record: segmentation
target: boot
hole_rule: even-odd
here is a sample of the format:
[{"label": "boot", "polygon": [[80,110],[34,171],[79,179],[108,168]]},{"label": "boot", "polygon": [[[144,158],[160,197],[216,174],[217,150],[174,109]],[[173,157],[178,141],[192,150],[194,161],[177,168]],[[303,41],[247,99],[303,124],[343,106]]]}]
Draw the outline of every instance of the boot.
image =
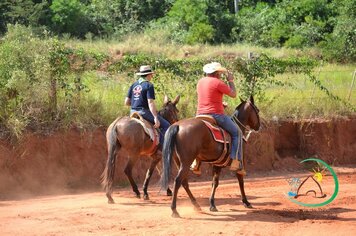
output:
[{"label": "boot", "polygon": [[194,160],[192,164],[191,164],[190,168],[194,174],[198,175],[199,177],[201,174],[200,165],[200,161],[199,161],[195,159]]},{"label": "boot", "polygon": [[233,159],[230,166],[230,170],[233,171],[237,171],[241,169],[240,166],[240,161],[236,159]]}]

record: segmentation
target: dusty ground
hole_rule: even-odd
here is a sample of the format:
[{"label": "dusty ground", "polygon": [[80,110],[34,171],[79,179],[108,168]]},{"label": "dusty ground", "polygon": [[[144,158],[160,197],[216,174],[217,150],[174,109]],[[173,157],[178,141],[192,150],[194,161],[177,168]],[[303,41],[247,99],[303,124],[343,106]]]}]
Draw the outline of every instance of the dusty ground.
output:
[{"label": "dusty ground", "polygon": [[[216,195],[216,202],[219,212],[209,212],[208,198],[210,193],[210,181],[196,182],[191,183],[191,188],[202,208],[202,213],[195,212],[184,190],[180,189],[177,209],[182,217],[181,219],[171,218],[170,198],[158,193],[158,186],[152,187],[150,193],[151,200],[146,201],[134,198],[130,188],[126,187],[117,188],[113,194],[116,204],[108,205],[104,193],[99,191],[93,192],[35,197],[20,200],[0,201],[0,229],[1,235],[307,235],[355,235],[356,227],[356,168],[337,168],[340,185],[339,193],[335,201],[328,205],[320,208],[308,208],[299,206],[289,201],[284,194],[289,189],[285,178],[298,174],[276,173],[268,173],[251,174],[245,178],[245,187],[248,198],[253,205],[253,209],[245,209],[241,203],[237,181],[229,177],[221,182]],[[330,181],[322,187],[328,191],[332,186]]]}]

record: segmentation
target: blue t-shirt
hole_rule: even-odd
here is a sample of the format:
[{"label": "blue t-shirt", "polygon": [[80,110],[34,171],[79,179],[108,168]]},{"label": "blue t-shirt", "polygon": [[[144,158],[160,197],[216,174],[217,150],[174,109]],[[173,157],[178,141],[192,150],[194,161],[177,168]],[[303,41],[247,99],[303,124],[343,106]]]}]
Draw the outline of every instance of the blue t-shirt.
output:
[{"label": "blue t-shirt", "polygon": [[131,109],[135,110],[148,109],[149,109],[148,103],[148,99],[155,99],[155,95],[154,88],[153,84],[143,78],[140,78],[140,79],[131,85],[128,91],[127,97],[130,98],[131,102]]}]

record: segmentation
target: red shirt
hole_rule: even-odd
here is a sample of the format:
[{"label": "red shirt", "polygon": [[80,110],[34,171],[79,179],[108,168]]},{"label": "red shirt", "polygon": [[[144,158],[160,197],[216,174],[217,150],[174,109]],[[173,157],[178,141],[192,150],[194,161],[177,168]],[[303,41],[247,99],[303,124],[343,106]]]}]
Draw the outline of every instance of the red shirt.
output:
[{"label": "red shirt", "polygon": [[204,77],[198,81],[197,87],[198,101],[197,114],[212,114],[210,113],[219,114],[224,114],[224,108],[222,103],[222,99],[224,94],[230,94],[230,87],[221,80],[217,78],[211,77]]}]

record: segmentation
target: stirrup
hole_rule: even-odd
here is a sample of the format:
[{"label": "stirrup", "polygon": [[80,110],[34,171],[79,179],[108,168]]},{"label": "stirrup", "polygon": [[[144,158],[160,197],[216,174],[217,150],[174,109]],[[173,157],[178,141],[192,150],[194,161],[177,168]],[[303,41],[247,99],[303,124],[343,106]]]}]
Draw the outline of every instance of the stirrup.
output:
[{"label": "stirrup", "polygon": [[244,169],[240,169],[242,170],[238,170],[237,173],[238,174],[244,176],[247,174],[246,170]]},{"label": "stirrup", "polygon": [[201,172],[200,165],[196,159],[195,158],[192,164],[191,163],[190,169],[193,173],[199,176],[201,175]]},{"label": "stirrup", "polygon": [[233,159],[230,165],[230,170],[233,171],[237,171],[241,169],[241,164],[239,160],[235,159]]}]

